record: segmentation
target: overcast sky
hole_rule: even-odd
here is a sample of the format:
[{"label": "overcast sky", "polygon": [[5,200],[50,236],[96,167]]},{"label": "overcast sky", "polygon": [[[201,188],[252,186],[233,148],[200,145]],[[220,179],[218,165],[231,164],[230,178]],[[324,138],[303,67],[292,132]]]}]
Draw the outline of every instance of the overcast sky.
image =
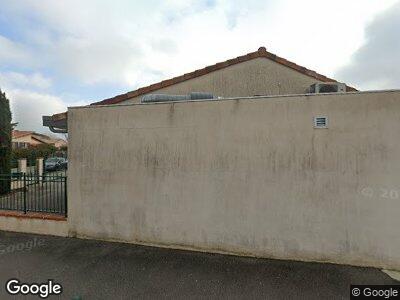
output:
[{"label": "overcast sky", "polygon": [[96,101],[224,60],[257,50],[261,46],[266,46],[267,50],[318,72],[362,89],[377,89],[400,88],[400,2],[393,0],[338,0],[334,2],[317,0],[246,0],[163,1],[159,0],[136,1],[128,0],[65,0],[0,0],[0,88],[7,93],[11,103],[14,121],[19,122],[19,129],[46,132],[41,125],[41,116],[64,111],[69,106],[86,104]]}]

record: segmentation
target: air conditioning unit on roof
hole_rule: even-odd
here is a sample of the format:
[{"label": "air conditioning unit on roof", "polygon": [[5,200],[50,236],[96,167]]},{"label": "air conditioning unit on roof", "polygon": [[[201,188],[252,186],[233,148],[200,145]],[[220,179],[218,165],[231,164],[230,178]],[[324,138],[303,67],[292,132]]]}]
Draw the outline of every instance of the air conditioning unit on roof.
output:
[{"label": "air conditioning unit on roof", "polygon": [[310,93],[345,93],[346,91],[346,85],[345,83],[335,82],[331,82],[329,83],[316,83],[310,86]]}]

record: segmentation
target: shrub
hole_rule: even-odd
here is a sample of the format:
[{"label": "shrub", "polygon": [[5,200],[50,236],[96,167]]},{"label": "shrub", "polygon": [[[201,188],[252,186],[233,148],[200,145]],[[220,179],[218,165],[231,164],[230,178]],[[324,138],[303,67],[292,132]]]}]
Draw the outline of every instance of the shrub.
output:
[{"label": "shrub", "polygon": [[43,158],[45,159],[53,155],[57,152],[57,149],[53,146],[55,145],[43,144],[39,144],[41,145],[31,146],[29,148],[13,149],[12,154],[12,158],[15,160],[22,159],[20,158],[25,158],[29,161],[33,161],[37,159],[38,158]]}]

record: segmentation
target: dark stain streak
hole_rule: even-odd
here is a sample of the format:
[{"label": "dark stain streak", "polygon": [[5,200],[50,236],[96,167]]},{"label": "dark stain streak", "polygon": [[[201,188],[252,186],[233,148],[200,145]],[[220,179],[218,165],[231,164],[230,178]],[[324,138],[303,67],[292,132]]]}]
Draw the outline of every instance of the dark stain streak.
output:
[{"label": "dark stain streak", "polygon": [[150,147],[148,146],[146,147],[145,162],[145,166],[148,167],[149,165],[151,153],[150,152]]},{"label": "dark stain streak", "polygon": [[234,113],[236,113],[239,109],[240,101],[241,100],[238,99],[234,100],[231,112]]},{"label": "dark stain streak", "polygon": [[173,122],[175,109],[174,104],[173,102],[170,106],[168,116],[168,120],[169,124],[172,124]]}]

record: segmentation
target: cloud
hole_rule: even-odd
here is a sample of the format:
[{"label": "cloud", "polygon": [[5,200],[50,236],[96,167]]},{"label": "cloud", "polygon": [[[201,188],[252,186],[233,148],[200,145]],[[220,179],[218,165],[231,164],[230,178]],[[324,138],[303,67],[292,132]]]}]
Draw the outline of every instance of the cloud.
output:
[{"label": "cloud", "polygon": [[217,4],[215,0],[200,0],[202,1],[188,0],[184,1],[178,0],[169,0],[165,1],[166,5],[162,7],[162,11],[163,19],[170,25],[174,23],[179,21],[184,18],[189,18],[194,15],[203,13],[208,10],[214,9]]},{"label": "cloud", "polygon": [[66,74],[79,80],[86,84],[92,84],[100,82],[119,82],[124,80],[124,70],[130,59],[133,56],[139,59],[141,55],[140,48],[126,39],[113,37],[114,38],[78,37],[66,37],[51,46],[51,58],[53,62],[54,69]]},{"label": "cloud", "polygon": [[28,52],[24,49],[23,45],[21,45],[1,35],[0,36],[0,64],[2,64],[2,66],[7,65],[9,66],[12,65],[24,63],[29,63],[30,56]]},{"label": "cloud", "polygon": [[41,125],[41,116],[46,115],[51,115],[55,112],[61,112],[66,110],[66,105],[63,100],[58,97],[46,94],[17,89],[8,91],[7,96],[10,100],[10,104],[13,115],[13,121],[19,123],[18,128],[24,130],[31,130],[43,132],[45,128]]},{"label": "cloud", "polygon": [[0,87],[10,101],[10,106],[12,113],[13,122],[19,122],[17,128],[21,130],[31,130],[39,132],[47,133],[51,132],[47,128],[42,126],[42,115],[51,115],[58,112],[62,112],[66,110],[67,106],[76,105],[84,105],[83,101],[77,101],[74,103],[67,103],[62,97],[53,95],[46,90],[51,87],[52,80],[39,73],[26,74],[15,72],[0,72]]},{"label": "cloud", "polygon": [[349,64],[337,72],[337,76],[344,80],[353,84],[362,89],[381,89],[400,88],[400,38],[400,2],[394,5],[376,17],[367,27],[365,33],[365,42],[353,55]]},{"label": "cloud", "polygon": [[178,48],[177,45],[177,43],[173,40],[169,38],[161,38],[159,39],[150,40],[152,41],[150,43],[153,49],[162,53],[172,54],[176,52]]},{"label": "cloud", "polygon": [[[12,113],[13,122],[19,122],[17,128],[21,130],[31,130],[39,132],[47,133],[51,132],[47,128],[42,126],[42,115],[51,115],[57,112],[62,112],[67,110],[67,103],[61,98],[50,94],[34,92],[33,91],[18,89],[13,89],[6,92],[7,99],[10,99],[10,105]],[[85,105],[81,102],[77,102],[72,105]]]},{"label": "cloud", "polygon": [[52,81],[50,78],[44,77],[41,73],[37,73],[27,74],[17,72],[13,72],[0,72],[0,86],[5,87],[9,87],[13,88],[20,87],[25,87],[41,89],[48,89],[52,85]]}]

